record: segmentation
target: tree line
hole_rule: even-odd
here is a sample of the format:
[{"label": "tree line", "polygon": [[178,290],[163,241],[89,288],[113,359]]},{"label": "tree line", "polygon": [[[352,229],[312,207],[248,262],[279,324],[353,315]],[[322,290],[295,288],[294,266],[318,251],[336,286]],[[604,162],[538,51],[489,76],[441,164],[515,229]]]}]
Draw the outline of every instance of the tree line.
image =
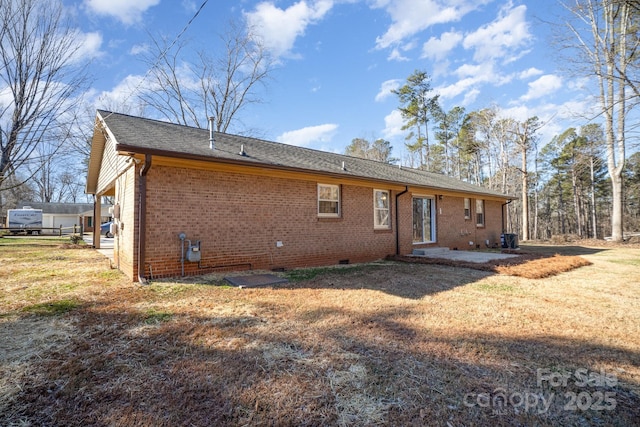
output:
[{"label": "tree line", "polygon": [[[502,115],[499,107],[495,106],[468,112],[462,107],[456,106],[447,111],[442,108],[438,95],[432,95],[428,73],[418,70],[408,77],[405,85],[394,91],[400,103],[399,109],[405,120],[403,129],[408,131],[405,144],[406,156],[401,161],[403,165],[450,176],[519,198],[507,206],[507,231],[518,231],[522,239],[548,239],[555,235],[574,235],[580,238],[601,238],[612,235],[612,182],[607,170],[607,145],[604,128],[601,123],[587,123],[578,129],[570,128],[548,141],[542,140],[540,129],[545,125],[537,116],[521,121]],[[622,174],[625,184],[623,188],[623,222],[625,231],[640,231],[640,153],[633,153],[626,162]],[[380,139],[370,142],[363,138],[357,138],[345,149],[345,154],[394,164],[400,160],[392,157],[391,142]]]},{"label": "tree line", "polygon": [[634,129],[630,115],[640,99],[640,8],[635,0],[573,0],[559,3],[568,13],[561,17],[556,48],[566,53],[564,64],[572,73],[585,79],[594,91],[594,113],[579,129],[569,128],[549,141],[540,141],[540,128],[545,125],[535,116],[522,121],[498,116],[495,107],[466,113],[459,107],[443,112],[438,94],[433,94],[428,73],[418,70],[408,77],[406,84],[394,91],[398,97],[407,137],[408,162],[410,166],[454,176],[509,194],[520,194],[519,202],[508,205],[508,218],[510,230],[518,230],[522,239],[549,237],[554,234],[575,234],[582,237],[599,237],[610,234],[612,241],[623,241],[625,231],[638,231],[638,154],[634,153],[627,159],[628,142]]}]

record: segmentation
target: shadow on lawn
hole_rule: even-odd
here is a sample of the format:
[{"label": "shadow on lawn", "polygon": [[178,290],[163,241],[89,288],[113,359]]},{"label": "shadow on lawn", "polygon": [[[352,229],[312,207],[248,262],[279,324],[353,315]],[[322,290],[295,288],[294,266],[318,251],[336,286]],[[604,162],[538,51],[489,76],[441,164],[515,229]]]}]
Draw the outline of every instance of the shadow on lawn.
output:
[{"label": "shadow on lawn", "polygon": [[607,247],[590,247],[575,245],[539,245],[526,243],[521,245],[521,251],[524,253],[541,254],[539,255],[553,256],[554,254],[567,255],[569,256],[574,255],[578,256],[583,255],[591,255],[612,249]]},{"label": "shadow on lawn", "polygon": [[287,284],[274,285],[275,289],[283,288],[290,289],[302,288],[317,289],[369,289],[405,298],[418,299],[472,283],[495,274],[504,274],[536,279],[551,276],[592,263],[578,256],[597,253],[607,249],[572,247],[527,247],[521,251],[506,252],[520,256],[506,259],[497,259],[482,263],[441,258],[400,256],[391,256],[387,259],[391,262],[358,265],[335,268],[317,268],[294,270],[284,274],[291,282]]},{"label": "shadow on lawn", "polygon": [[351,290],[368,289],[374,291],[379,291],[392,295],[412,299],[420,299],[426,296],[446,291],[475,282],[495,273],[465,268],[453,268],[445,265],[396,262],[389,262],[377,264],[367,264],[336,268],[309,269],[320,272],[309,279],[306,275],[303,280],[298,280],[296,275],[290,283],[275,285],[273,289],[322,289]]},{"label": "shadow on lawn", "polygon": [[[553,388],[548,380],[538,385],[537,370],[575,373],[579,368],[598,373],[601,365],[637,367],[640,363],[639,352],[551,336],[532,339],[484,334],[450,336],[409,327],[403,320],[414,313],[409,308],[382,310],[370,315],[351,310],[331,310],[320,315],[300,309],[295,315],[287,306],[265,305],[252,315],[205,317],[176,314],[162,322],[148,323],[148,317],[134,311],[114,310],[112,305],[94,304],[78,308],[73,314],[75,331],[66,343],[33,360],[30,375],[25,375],[8,411],[0,411],[0,424],[67,425],[339,425],[431,425],[445,421],[453,425],[633,425],[640,416],[640,397],[632,389],[638,389],[639,383],[579,387],[574,379]],[[615,393],[615,408],[604,410],[567,410],[567,393],[585,393],[590,400],[599,392]],[[546,410],[539,399],[526,409],[520,398],[555,394],[552,404]],[[506,401],[491,399],[503,389]],[[612,374],[623,377],[622,370]]]}]

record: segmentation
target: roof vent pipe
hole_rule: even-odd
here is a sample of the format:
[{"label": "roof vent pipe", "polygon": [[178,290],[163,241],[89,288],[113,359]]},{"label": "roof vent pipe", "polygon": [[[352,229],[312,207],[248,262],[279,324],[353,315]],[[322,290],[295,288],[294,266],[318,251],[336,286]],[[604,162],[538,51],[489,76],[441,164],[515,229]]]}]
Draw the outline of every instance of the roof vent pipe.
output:
[{"label": "roof vent pipe", "polygon": [[214,140],[214,117],[210,115],[209,120],[209,147],[212,151],[215,147]]}]

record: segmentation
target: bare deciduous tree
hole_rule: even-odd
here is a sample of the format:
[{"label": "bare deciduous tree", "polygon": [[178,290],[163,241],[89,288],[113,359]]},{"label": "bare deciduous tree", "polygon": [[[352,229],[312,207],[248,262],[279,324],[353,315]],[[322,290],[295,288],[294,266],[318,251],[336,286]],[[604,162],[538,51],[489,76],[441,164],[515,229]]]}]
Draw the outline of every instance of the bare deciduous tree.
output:
[{"label": "bare deciduous tree", "polygon": [[[86,69],[78,55],[82,46],[75,31],[65,18],[62,4],[56,1],[26,0],[0,0],[0,90],[4,95],[0,104],[0,190],[19,183],[11,177],[28,165],[43,164],[46,156],[53,155],[66,141],[70,127],[67,122],[73,119],[73,112],[79,101],[77,95],[83,92],[87,84]],[[41,152],[42,145],[46,145],[50,148]]]},{"label": "bare deciduous tree", "polygon": [[565,21],[574,39],[572,46],[580,52],[579,62],[575,63],[576,67],[587,66],[587,73],[595,78],[600,113],[604,120],[604,131],[606,147],[607,165],[612,187],[612,212],[611,217],[612,239],[617,242],[623,240],[623,189],[622,174],[625,162],[626,129],[626,120],[633,103],[631,99],[640,96],[634,84],[638,79],[637,54],[640,43],[638,36],[638,28],[640,12],[635,1],[627,0],[575,0],[565,6],[572,14],[575,19]]},{"label": "bare deciduous tree", "polygon": [[273,68],[272,60],[259,39],[250,29],[241,28],[237,23],[231,22],[220,38],[223,48],[217,56],[205,51],[198,52],[195,58],[189,58],[186,44],[170,45],[165,41],[153,40],[153,50],[145,60],[150,67],[151,87],[140,95],[141,101],[173,122],[190,126],[207,127],[207,119],[211,116],[215,117],[214,127],[216,131],[226,132],[233,123],[238,120],[238,112],[249,105],[262,102],[257,89],[266,84]]},{"label": "bare deciduous tree", "polygon": [[529,182],[528,159],[528,153],[534,147],[537,138],[535,134],[543,125],[539,121],[537,117],[532,117],[521,123],[516,123],[514,133],[516,137],[516,143],[521,156],[521,164],[520,171],[522,175],[522,240],[525,241],[529,240]]}]

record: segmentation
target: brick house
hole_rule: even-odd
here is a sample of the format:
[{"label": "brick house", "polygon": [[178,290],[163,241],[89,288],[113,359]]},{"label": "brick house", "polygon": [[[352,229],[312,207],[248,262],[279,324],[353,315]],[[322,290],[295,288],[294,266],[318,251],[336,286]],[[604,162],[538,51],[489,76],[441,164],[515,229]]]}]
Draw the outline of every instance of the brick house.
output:
[{"label": "brick house", "polygon": [[504,206],[511,197],[443,175],[347,156],[98,110],[93,134],[86,191],[97,196],[110,195],[115,201],[113,216],[117,231],[114,241],[114,262],[133,281],[154,277],[167,277],[237,269],[280,269],[372,261],[393,254],[409,254],[415,249],[437,246],[464,249],[498,245],[503,228]]}]

